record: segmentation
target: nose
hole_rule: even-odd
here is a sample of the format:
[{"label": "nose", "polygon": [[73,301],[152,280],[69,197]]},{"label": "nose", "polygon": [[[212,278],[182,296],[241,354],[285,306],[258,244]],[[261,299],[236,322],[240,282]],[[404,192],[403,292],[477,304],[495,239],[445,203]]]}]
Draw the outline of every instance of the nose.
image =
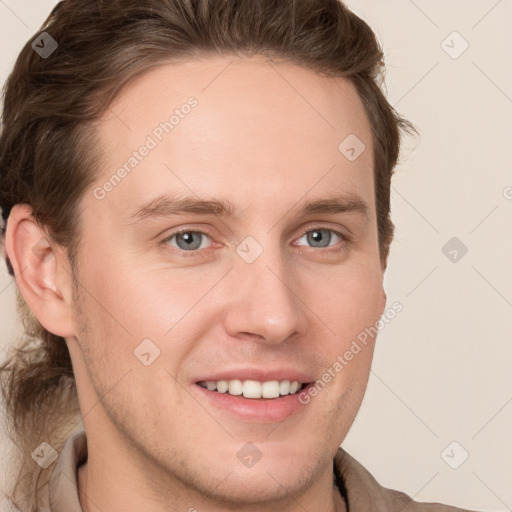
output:
[{"label": "nose", "polygon": [[230,273],[230,296],[228,300],[228,307],[224,317],[226,331],[234,338],[251,337],[262,343],[271,344],[277,344],[304,333],[307,325],[306,304],[301,296],[300,283],[290,264],[285,261],[279,253],[275,256],[271,255],[269,250],[265,250],[254,262],[248,263],[240,258],[236,260],[234,269]]}]

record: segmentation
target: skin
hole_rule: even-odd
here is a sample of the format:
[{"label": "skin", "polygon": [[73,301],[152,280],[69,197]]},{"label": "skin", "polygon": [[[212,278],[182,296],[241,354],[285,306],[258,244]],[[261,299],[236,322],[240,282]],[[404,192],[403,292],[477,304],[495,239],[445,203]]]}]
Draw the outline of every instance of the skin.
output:
[{"label": "skin", "polygon": [[[385,266],[379,258],[370,125],[354,86],[346,80],[321,77],[299,66],[258,57],[247,59],[223,57],[162,65],[134,79],[115,100],[96,129],[103,161],[97,180],[82,198],[82,230],[75,286],[65,250],[51,242],[25,205],[16,205],[9,220],[6,244],[22,293],[44,328],[65,338],[71,354],[88,445],[88,462],[79,469],[80,500],[84,511],[166,510],[229,511],[342,511],[346,508],[333,484],[332,459],[355,419],[366,388],[374,349],[375,338],[316,396],[295,415],[279,423],[241,420],[211,405],[192,391],[195,381],[213,368],[290,366],[320,378],[365,327],[375,325],[385,308],[386,296],[381,283]],[[229,200],[242,214],[228,219],[206,214],[162,216],[134,223],[130,215],[142,204],[166,192]],[[148,134],[192,95],[199,104],[101,201],[92,194],[145,142]],[[332,194],[356,193],[368,204],[368,217],[355,212],[301,216],[295,210],[300,201]],[[161,242],[182,226],[205,233],[195,254],[180,249],[177,238]],[[350,133],[365,143],[367,149],[352,163],[337,148]],[[240,257],[235,248],[249,235],[263,248],[263,253],[250,265]],[[147,337],[160,349],[160,356],[149,366],[142,365],[133,351]],[[314,228],[338,231],[352,238],[345,242],[333,233],[325,248],[304,234]],[[262,459],[248,469],[236,454],[249,441],[259,448]]]}]

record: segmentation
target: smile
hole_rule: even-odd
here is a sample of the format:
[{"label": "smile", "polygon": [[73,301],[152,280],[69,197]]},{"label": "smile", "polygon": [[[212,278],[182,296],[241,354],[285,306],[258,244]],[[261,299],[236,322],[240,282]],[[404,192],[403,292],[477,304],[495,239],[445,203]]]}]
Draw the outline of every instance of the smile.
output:
[{"label": "smile", "polygon": [[215,391],[219,393],[226,393],[230,395],[237,396],[241,395],[245,398],[258,399],[274,399],[283,396],[298,394],[303,387],[307,385],[298,381],[282,380],[274,380],[262,382],[254,380],[247,380],[231,379],[233,380],[205,381],[201,381],[196,384],[211,391]]}]

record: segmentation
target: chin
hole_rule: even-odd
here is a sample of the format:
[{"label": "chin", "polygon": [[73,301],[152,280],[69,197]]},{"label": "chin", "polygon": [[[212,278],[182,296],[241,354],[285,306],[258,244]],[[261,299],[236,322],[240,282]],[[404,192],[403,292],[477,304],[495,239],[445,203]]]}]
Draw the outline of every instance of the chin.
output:
[{"label": "chin", "polygon": [[302,468],[281,466],[277,468],[255,467],[244,470],[234,470],[226,472],[223,478],[218,472],[214,482],[209,481],[203,490],[208,495],[220,502],[237,504],[238,505],[272,502],[274,507],[279,500],[284,500],[308,486],[312,475]]},{"label": "chin", "polygon": [[[254,444],[261,447],[260,458],[256,461],[247,461],[253,465],[244,466],[235,453],[239,450],[237,442],[237,450],[229,449],[223,451],[224,455],[215,455],[211,457],[209,466],[203,465],[201,469],[203,474],[202,479],[210,488],[210,492],[220,500],[231,501],[242,503],[261,503],[278,501],[309,487],[313,483],[314,479],[319,477],[325,461],[319,455],[321,448],[311,446],[309,451],[305,450],[301,452],[297,450],[305,440],[300,438],[292,442],[281,443],[263,442]],[[327,465],[331,459],[327,457]]]}]

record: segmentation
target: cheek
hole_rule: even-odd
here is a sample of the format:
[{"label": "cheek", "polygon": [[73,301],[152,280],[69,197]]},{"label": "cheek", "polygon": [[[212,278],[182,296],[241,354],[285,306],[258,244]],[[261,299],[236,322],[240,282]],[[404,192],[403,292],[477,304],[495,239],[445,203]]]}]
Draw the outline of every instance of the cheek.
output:
[{"label": "cheek", "polygon": [[181,285],[178,279],[171,283],[162,275],[147,274],[142,266],[132,262],[115,260],[107,255],[101,261],[90,262],[86,270],[87,274],[84,278],[88,284],[92,306],[103,322],[111,325],[112,329],[123,333],[122,338],[130,337],[134,340],[155,337],[160,337],[169,330],[179,317],[186,304],[186,297],[187,288]]},{"label": "cheek", "polygon": [[[133,357],[133,350],[145,339],[153,340],[162,351],[172,345],[174,358],[179,360],[190,348],[186,342],[201,336],[207,330],[213,328],[213,324],[204,325],[208,315],[217,318],[222,311],[222,287],[211,289],[227,270],[223,266],[214,265],[206,271],[199,271],[197,267],[181,268],[165,268],[160,265],[144,264],[141,259],[124,251],[115,251],[110,247],[100,251],[89,251],[90,257],[80,282],[87,283],[87,293],[83,294],[90,312],[91,323],[102,346],[97,349],[104,354],[108,351],[117,357]],[[363,258],[352,257],[344,264],[312,268],[297,268],[294,287],[306,305],[298,305],[310,319],[309,329],[323,330],[322,323],[326,326],[327,339],[317,341],[323,346],[320,350],[333,360],[345,351],[359,334],[378,320],[380,295],[382,288],[380,268],[372,261]]]},{"label": "cheek", "polygon": [[340,267],[339,271],[330,273],[326,278],[322,293],[316,293],[311,300],[315,307],[315,312],[325,323],[330,329],[332,339],[336,341],[337,348],[341,350],[351,339],[355,338],[367,328],[375,325],[379,318],[383,291],[382,286],[382,276],[379,269],[361,265],[355,265],[345,268]]},{"label": "cheek", "polygon": [[330,274],[324,294],[313,300],[315,311],[328,328],[327,339],[323,343],[325,365],[321,379],[326,385],[327,393],[323,396],[332,409],[337,411],[339,407],[352,407],[354,411],[357,410],[366,388],[373,356],[377,323],[379,319],[382,296],[382,276],[379,268],[368,265],[359,264],[343,268]]},{"label": "cheek", "polygon": [[89,261],[79,281],[87,283],[87,292],[81,292],[86,317],[87,331],[85,335],[89,366],[106,376],[119,377],[128,369],[134,369],[136,373],[145,368],[137,358],[137,354],[150,352],[150,358],[155,360],[155,365],[151,364],[152,369],[164,367],[174,374],[177,368],[193,348],[192,340],[200,337],[201,323],[198,312],[206,306],[201,302],[201,308],[193,308],[212,285],[208,281],[177,270],[148,270],[128,258],[116,260],[105,251],[101,256]]}]

